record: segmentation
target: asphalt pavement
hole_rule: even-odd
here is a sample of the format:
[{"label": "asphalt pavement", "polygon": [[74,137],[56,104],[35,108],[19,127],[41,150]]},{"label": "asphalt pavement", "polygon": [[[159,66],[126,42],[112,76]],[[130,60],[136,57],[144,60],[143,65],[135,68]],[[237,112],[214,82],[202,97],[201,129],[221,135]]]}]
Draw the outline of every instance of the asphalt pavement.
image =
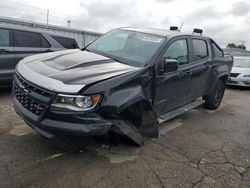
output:
[{"label": "asphalt pavement", "polygon": [[250,89],[228,88],[220,108],[215,111],[209,111],[200,107],[186,113],[160,126],[160,139],[146,139],[143,147],[137,147],[122,143],[110,148],[96,144],[90,144],[85,150],[72,153],[66,153],[39,136],[21,120],[14,111],[10,98],[10,92],[6,90],[0,90],[0,187],[6,188],[25,187],[46,187],[61,188],[68,187],[73,188],[78,187],[171,187],[217,187],[234,188],[241,187],[245,188],[250,187]]}]

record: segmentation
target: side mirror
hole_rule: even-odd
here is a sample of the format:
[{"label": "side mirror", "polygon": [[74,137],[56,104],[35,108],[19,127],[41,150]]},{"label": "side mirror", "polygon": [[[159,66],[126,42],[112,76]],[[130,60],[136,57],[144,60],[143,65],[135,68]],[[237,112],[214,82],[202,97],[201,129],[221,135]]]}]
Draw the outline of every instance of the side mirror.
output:
[{"label": "side mirror", "polygon": [[163,72],[173,72],[178,70],[178,64],[177,60],[173,59],[165,59],[164,63],[163,64]]}]

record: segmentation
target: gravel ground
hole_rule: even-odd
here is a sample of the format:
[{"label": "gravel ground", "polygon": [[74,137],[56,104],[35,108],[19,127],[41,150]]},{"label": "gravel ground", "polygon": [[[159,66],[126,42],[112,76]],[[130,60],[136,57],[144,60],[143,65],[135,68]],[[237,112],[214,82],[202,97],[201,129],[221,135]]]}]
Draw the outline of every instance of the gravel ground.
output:
[{"label": "gravel ground", "polygon": [[214,111],[205,110],[201,107],[188,112],[160,126],[160,139],[146,140],[143,147],[137,147],[121,144],[114,146],[110,149],[93,145],[88,147],[86,150],[74,153],[66,153],[46,141],[31,130],[18,116],[14,111],[11,103],[9,91],[0,91],[0,187],[61,187],[106,187],[110,188],[115,187],[219,187],[233,188],[242,187],[246,188],[250,186],[250,90],[231,88],[226,90],[225,96],[222,104],[218,110]]}]

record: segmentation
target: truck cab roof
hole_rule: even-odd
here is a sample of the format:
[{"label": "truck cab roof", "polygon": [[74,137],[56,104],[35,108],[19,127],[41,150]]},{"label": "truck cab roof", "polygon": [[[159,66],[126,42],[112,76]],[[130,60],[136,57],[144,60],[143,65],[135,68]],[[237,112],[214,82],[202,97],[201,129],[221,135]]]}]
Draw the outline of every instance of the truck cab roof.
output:
[{"label": "truck cab roof", "polygon": [[144,28],[128,27],[124,27],[119,29],[130,31],[133,31],[138,32],[150,34],[157,35],[169,38],[179,36],[192,36],[206,38],[210,38],[202,35],[198,35],[187,33],[181,31],[175,30],[160,29],[154,28]]}]

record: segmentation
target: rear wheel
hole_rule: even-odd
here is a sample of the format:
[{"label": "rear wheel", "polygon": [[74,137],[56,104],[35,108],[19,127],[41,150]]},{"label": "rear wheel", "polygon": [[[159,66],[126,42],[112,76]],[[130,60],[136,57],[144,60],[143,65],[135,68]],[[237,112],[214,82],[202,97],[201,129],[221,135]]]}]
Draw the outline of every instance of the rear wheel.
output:
[{"label": "rear wheel", "polygon": [[208,109],[213,110],[217,109],[220,105],[221,102],[224,95],[225,88],[225,84],[222,80],[218,80],[215,87],[212,92],[208,95],[203,97],[204,101],[205,99],[204,107]]}]

